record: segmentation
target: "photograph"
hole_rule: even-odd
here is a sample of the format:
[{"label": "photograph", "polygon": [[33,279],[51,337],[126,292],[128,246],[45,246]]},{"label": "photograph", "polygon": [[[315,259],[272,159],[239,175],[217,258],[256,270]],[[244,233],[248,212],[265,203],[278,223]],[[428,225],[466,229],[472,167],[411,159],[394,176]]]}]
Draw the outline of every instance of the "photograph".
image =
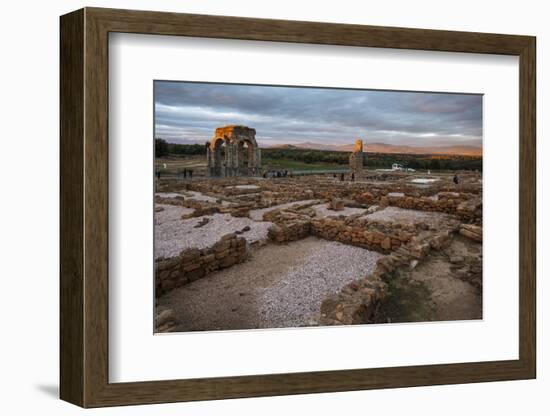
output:
[{"label": "photograph", "polygon": [[[20,331],[14,346],[43,344],[33,365],[21,365],[8,350],[8,374],[29,384],[10,395],[9,407],[21,409],[21,403],[68,414],[99,407],[110,413],[176,408],[225,414],[241,413],[245,402],[253,415],[317,410],[329,414],[356,407],[382,412],[437,415],[453,412],[458,414],[536,412],[549,384],[541,381],[540,263],[546,227],[541,226],[541,190],[540,113],[542,44],[550,29],[540,8],[524,5],[500,11],[495,21],[493,7],[457,8],[452,15],[437,7],[373,4],[365,15],[360,4],[310,8],[293,1],[288,8],[254,4],[215,7],[143,4],[135,9],[117,9],[108,4],[79,7],[62,0],[65,7],[23,14],[35,31],[10,30],[22,38],[12,44],[22,81],[9,75],[7,104],[22,114],[5,124],[15,150],[7,153],[13,195],[22,194],[5,207],[24,216],[6,215],[14,261],[6,282],[17,284],[8,293],[32,294],[23,308],[18,296],[6,314]],[[36,268],[36,290],[22,292],[29,279],[19,279],[27,264]],[[49,67],[35,65],[44,56],[57,56]],[[21,86],[33,97],[22,101]],[[24,321],[47,335],[29,331]],[[36,68],[32,77],[20,68]],[[52,280],[43,276],[50,265]]]},{"label": "photograph", "polygon": [[154,164],[150,168],[154,177],[154,237],[155,333],[259,329],[476,320],[482,319],[482,249],[483,95],[451,92],[402,91],[154,80]]}]

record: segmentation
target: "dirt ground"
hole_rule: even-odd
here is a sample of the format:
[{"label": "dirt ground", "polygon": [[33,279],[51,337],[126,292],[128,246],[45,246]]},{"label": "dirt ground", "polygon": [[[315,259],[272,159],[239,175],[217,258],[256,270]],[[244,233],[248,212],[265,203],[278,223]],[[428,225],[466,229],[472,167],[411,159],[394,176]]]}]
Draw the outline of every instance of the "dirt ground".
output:
[{"label": "dirt ground", "polygon": [[471,271],[481,267],[481,245],[465,238],[458,236],[453,239],[451,246],[443,251],[432,255],[413,270],[403,274],[395,281],[391,283],[390,289],[393,294],[386,306],[386,315],[391,322],[436,321],[482,319],[482,296],[480,284],[475,284],[477,276],[480,283],[482,278]]},{"label": "dirt ground", "polygon": [[381,255],[375,252],[313,237],[309,237],[286,245],[266,245],[253,251],[248,261],[218,272],[167,293],[158,300],[158,307],[173,309],[180,324],[175,331],[214,330],[290,327],[316,325],[321,303],[328,295],[336,293],[349,281],[364,277],[374,269],[376,261]]}]

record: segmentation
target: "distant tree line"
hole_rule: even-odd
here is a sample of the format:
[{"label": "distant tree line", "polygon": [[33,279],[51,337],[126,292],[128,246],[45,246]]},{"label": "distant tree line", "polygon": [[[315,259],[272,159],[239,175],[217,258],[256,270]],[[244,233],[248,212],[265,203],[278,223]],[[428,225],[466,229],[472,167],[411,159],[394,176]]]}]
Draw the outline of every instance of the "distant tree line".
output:
[{"label": "distant tree line", "polygon": [[[482,170],[482,157],[478,156],[457,155],[405,154],[375,153],[364,153],[365,163],[369,168],[389,169],[396,162],[406,167],[418,170]],[[345,152],[309,149],[290,149],[266,148],[261,150],[264,161],[275,160],[288,160],[310,164],[319,163],[348,166],[350,152]],[[155,141],[155,157],[202,155],[206,155],[205,144],[181,144],[169,143],[158,137]]]},{"label": "distant tree line", "polygon": [[206,155],[206,149],[204,144],[183,144],[169,143],[165,140],[160,138],[155,138],[155,158],[164,157],[172,155],[174,156],[197,155]]},{"label": "distant tree line", "polygon": [[[365,163],[368,167],[384,169],[391,168],[392,164],[397,163],[404,165],[406,167],[418,170],[482,170],[482,157],[477,156],[457,155],[434,155],[375,153],[364,153]],[[345,152],[305,149],[262,149],[262,158],[267,159],[286,159],[308,163],[328,163],[340,165],[348,165],[350,152]]]}]

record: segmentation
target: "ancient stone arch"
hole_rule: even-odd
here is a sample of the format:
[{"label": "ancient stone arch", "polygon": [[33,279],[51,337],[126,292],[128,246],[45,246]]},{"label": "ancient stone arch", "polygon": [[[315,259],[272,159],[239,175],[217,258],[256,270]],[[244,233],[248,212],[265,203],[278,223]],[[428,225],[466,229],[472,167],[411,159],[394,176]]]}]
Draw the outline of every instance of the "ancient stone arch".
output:
[{"label": "ancient stone arch", "polygon": [[255,138],[256,130],[245,126],[230,125],[223,127],[217,128],[211,141],[207,143],[207,160],[209,176],[221,177],[234,176],[252,176],[260,173],[261,163],[261,152]]}]

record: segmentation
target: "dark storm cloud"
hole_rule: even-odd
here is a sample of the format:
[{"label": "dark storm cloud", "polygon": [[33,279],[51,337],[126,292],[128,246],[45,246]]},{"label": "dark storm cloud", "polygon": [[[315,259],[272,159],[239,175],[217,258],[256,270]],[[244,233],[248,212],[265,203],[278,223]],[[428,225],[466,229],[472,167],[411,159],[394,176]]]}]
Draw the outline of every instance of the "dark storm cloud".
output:
[{"label": "dark storm cloud", "polygon": [[201,143],[210,139],[216,127],[231,124],[242,124],[255,128],[260,145],[296,143],[307,141],[328,144],[348,144],[358,136],[371,143],[378,142],[400,145],[435,146],[452,145],[470,145],[481,146],[482,128],[482,97],[477,95],[310,88],[279,87],[156,81],[155,86],[155,135],[171,142],[194,142]]}]

